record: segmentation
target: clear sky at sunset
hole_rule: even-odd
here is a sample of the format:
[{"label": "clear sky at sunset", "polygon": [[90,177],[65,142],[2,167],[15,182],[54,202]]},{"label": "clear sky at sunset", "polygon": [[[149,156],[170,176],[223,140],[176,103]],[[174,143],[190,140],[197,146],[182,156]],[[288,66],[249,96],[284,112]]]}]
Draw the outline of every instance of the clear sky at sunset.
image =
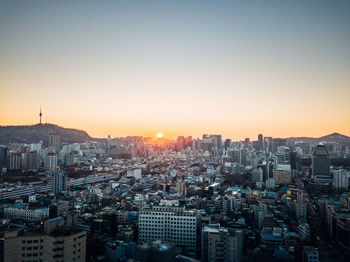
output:
[{"label": "clear sky at sunset", "polygon": [[350,1],[190,1],[130,1],[0,1],[0,125],[36,124],[41,104],[45,121],[62,126],[81,129],[96,137],[136,135],[154,136],[161,131],[167,137],[182,135],[199,136],[204,133],[218,133],[234,139],[256,137],[258,133],[276,137],[299,136],[320,136],[335,132],[350,135]]}]

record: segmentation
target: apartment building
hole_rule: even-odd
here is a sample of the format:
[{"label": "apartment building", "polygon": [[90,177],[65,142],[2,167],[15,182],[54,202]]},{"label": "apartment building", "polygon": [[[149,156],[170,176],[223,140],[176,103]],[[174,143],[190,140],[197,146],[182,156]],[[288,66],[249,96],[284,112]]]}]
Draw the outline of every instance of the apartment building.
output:
[{"label": "apartment building", "polygon": [[[4,235],[4,262],[64,262],[84,262],[86,259],[86,231],[77,231],[64,226],[56,227],[45,226],[46,232],[42,233],[14,230],[7,231]],[[45,223],[56,223],[63,218],[54,218],[56,219],[49,220]]]}]

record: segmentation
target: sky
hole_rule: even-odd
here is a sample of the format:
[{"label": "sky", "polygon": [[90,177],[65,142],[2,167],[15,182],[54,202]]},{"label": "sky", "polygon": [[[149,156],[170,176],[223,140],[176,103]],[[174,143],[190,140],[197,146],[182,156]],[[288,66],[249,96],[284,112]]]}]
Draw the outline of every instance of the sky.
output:
[{"label": "sky", "polygon": [[311,136],[317,137],[337,132],[350,136],[350,1],[236,1],[176,0],[178,1],[0,1],[0,125],[28,125],[38,123],[40,105],[43,111],[43,122],[54,123],[64,127],[81,129],[96,137],[137,135],[154,136],[161,131],[167,138],[182,135],[220,134],[231,139],[256,138],[259,133],[272,137]]}]

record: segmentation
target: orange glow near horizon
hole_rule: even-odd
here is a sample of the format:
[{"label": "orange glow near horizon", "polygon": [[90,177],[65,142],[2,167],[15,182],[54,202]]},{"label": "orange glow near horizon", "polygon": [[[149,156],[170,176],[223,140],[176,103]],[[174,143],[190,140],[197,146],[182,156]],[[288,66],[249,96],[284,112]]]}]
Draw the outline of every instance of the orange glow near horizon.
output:
[{"label": "orange glow near horizon", "polygon": [[[209,125],[195,120],[191,123],[186,121],[181,121],[174,123],[152,120],[152,125],[146,123],[138,124],[129,122],[119,123],[115,120],[110,122],[90,121],[84,119],[83,117],[79,119],[58,118],[54,115],[48,118],[48,123],[52,123],[67,128],[73,128],[83,130],[93,137],[106,137],[109,133],[112,137],[135,136],[154,137],[155,133],[157,139],[164,138],[164,133],[166,133],[168,138],[175,138],[178,136],[185,136],[202,137],[203,134],[220,134],[225,138],[230,138],[234,140],[241,140],[247,137],[255,140],[260,132],[265,136],[280,137],[299,137],[303,136],[316,137],[320,137],[335,132],[350,136],[350,128],[348,122],[343,120],[338,116],[328,121],[328,125],[319,120],[311,119],[309,125],[307,119],[298,122],[292,121],[288,123],[288,118],[279,122],[272,119],[267,119],[264,121],[257,119],[251,122],[244,121],[238,125],[237,119],[232,119],[225,122],[224,120],[213,119]],[[29,116],[29,120],[19,118],[6,119],[1,114],[0,119],[0,125],[31,125],[36,124],[40,121],[38,116]],[[46,114],[43,110],[43,123],[46,123]],[[160,128],[165,132],[161,135],[158,131]],[[25,111],[23,115],[28,114]]]},{"label": "orange glow near horizon", "polygon": [[39,111],[42,104],[43,122],[53,123],[63,127],[85,130],[91,137],[103,137],[142,136],[154,138],[160,130],[169,138],[180,136],[200,137],[204,134],[220,134],[225,138],[239,140],[248,137],[255,140],[259,132],[265,136],[280,137],[302,136],[319,137],[335,132],[350,136],[350,40],[348,36],[350,24],[347,11],[340,2],[306,5],[292,1],[279,1],[275,3],[253,4],[243,1],[160,1],[153,5],[147,1],[78,2],[38,1],[31,3],[24,1],[1,1],[0,6],[0,36],[0,125],[31,125],[39,122]]}]

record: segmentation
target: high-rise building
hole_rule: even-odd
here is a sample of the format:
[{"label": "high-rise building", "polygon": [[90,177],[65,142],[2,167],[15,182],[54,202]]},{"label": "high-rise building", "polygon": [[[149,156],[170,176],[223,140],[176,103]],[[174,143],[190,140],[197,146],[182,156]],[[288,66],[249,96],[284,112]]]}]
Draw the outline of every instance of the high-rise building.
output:
[{"label": "high-rise building", "polygon": [[68,153],[64,155],[64,164],[67,166],[72,165],[74,162],[74,157],[75,157],[73,153]]},{"label": "high-rise building", "polygon": [[301,223],[298,227],[296,231],[297,234],[301,241],[305,241],[307,242],[311,240],[311,229],[309,224],[305,223]]},{"label": "high-rise building", "polygon": [[296,168],[297,158],[297,152],[293,151],[289,153],[289,159],[292,171],[293,170],[297,169]]},{"label": "high-rise building", "polygon": [[260,134],[258,136],[258,146],[259,150],[263,150],[264,149],[264,145],[263,136],[264,135]]},{"label": "high-rise building", "polygon": [[271,152],[272,151],[273,141],[272,143],[273,139],[272,137],[264,137],[264,148],[267,153]]},{"label": "high-rise building", "polygon": [[[222,136],[220,135],[211,135],[205,134],[204,133],[203,138],[204,143],[210,144],[211,145],[211,149],[213,149],[214,153],[222,154]],[[206,150],[209,151],[211,150]]]},{"label": "high-rise building", "polygon": [[243,237],[242,230],[235,229],[229,228],[224,228],[217,225],[209,224],[211,225],[204,225],[202,231],[201,256],[201,261],[207,262],[222,261],[233,262],[237,262],[241,260],[242,248]]},{"label": "high-rise building", "polygon": [[307,219],[307,206],[305,202],[303,201],[296,201],[295,204],[295,212],[297,220],[302,223],[305,223]]},{"label": "high-rise building", "polygon": [[50,134],[49,137],[49,142],[48,146],[51,148],[53,148],[57,150],[60,148],[60,135],[58,134]]},{"label": "high-rise building", "polygon": [[2,146],[0,146],[0,168],[2,168],[6,166],[7,152],[7,148]]},{"label": "high-rise building", "polygon": [[239,163],[241,162],[240,159],[240,151],[236,149],[228,151],[228,156],[230,156],[231,157],[233,162]]},{"label": "high-rise building", "polygon": [[67,176],[62,172],[55,172],[52,176],[52,189],[53,193],[58,194],[59,194],[63,191],[66,191],[67,189]]},{"label": "high-rise building", "polygon": [[266,183],[266,187],[267,189],[271,189],[274,190],[275,188],[275,179],[273,178],[268,178],[265,183]]},{"label": "high-rise building", "polygon": [[40,165],[40,163],[39,154],[37,152],[33,151],[32,151],[27,154],[27,169],[30,170],[35,170],[39,169]]},{"label": "high-rise building", "polygon": [[281,146],[286,146],[286,141],[288,140],[281,138],[273,138],[271,142],[271,148],[272,152],[276,152],[278,147]]},{"label": "high-rise building", "polygon": [[262,168],[257,168],[259,169],[254,170],[252,174],[253,180],[253,182],[263,182],[263,172]]},{"label": "high-rise building", "polygon": [[256,205],[253,206],[254,218],[255,225],[258,227],[261,219],[268,215],[268,209],[266,204],[260,203],[258,206]]},{"label": "high-rise building", "polygon": [[7,156],[7,168],[11,171],[17,171],[21,169],[21,157],[22,159],[21,153],[17,152],[9,152],[9,154]]},{"label": "high-rise building", "polygon": [[317,183],[330,183],[331,181],[331,175],[330,171],[331,161],[327,147],[323,145],[317,145],[314,149],[312,155],[312,174],[313,180]]},{"label": "high-rise building", "polygon": [[116,234],[118,229],[117,214],[116,212],[109,212],[111,213],[107,213],[103,214],[102,231],[107,234],[112,236],[113,238]]},{"label": "high-rise building", "polygon": [[231,139],[226,139],[224,142],[224,147],[226,151],[229,147],[230,147],[232,142]]},{"label": "high-rise building", "polygon": [[187,192],[186,182],[184,181],[179,181],[176,183],[177,193],[182,196],[186,196]]},{"label": "high-rise building", "polygon": [[45,169],[49,171],[55,171],[57,168],[57,154],[55,153],[50,153],[46,156],[45,165]]},{"label": "high-rise building", "polygon": [[245,146],[247,147],[251,147],[251,143],[250,138],[245,138]]},{"label": "high-rise building", "polygon": [[139,213],[139,242],[159,240],[170,242],[180,246],[196,246],[197,234],[196,235],[197,221],[196,210],[187,210],[183,207],[175,207],[171,206],[169,207],[155,206],[151,209],[142,209]]},{"label": "high-rise building", "polygon": [[184,149],[185,147],[185,140],[184,136],[178,136],[176,143],[176,151],[180,151]]},{"label": "high-rise building", "polygon": [[346,190],[348,189],[350,172],[342,169],[340,170],[334,170],[332,171],[333,175],[333,184],[335,188],[340,189]]},{"label": "high-rise building", "polygon": [[280,164],[282,165],[277,165],[274,171],[273,170],[273,174],[275,181],[275,183],[278,185],[287,185],[291,183],[292,179],[291,171],[290,169],[290,165],[288,164]]}]

